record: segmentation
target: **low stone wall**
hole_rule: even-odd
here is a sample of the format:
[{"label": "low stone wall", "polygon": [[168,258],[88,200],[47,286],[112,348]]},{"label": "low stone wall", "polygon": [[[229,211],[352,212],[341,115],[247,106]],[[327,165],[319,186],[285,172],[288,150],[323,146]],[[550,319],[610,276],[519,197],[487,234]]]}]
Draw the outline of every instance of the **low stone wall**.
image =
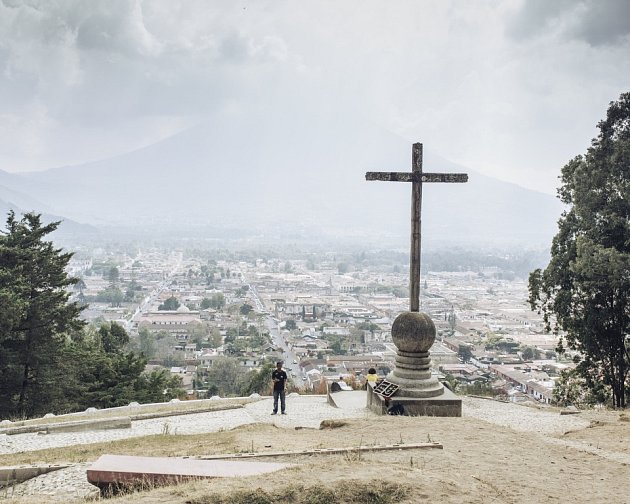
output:
[{"label": "low stone wall", "polygon": [[42,432],[47,434],[57,432],[76,432],[92,430],[122,429],[131,428],[131,417],[114,417],[116,418],[98,419],[88,419],[76,421],[54,423],[39,425],[28,425],[2,429],[0,434],[13,435],[36,432]]},{"label": "low stone wall", "polygon": [[69,467],[68,465],[48,465],[36,466],[31,466],[0,467],[0,487],[10,486],[21,483],[37,476]]}]

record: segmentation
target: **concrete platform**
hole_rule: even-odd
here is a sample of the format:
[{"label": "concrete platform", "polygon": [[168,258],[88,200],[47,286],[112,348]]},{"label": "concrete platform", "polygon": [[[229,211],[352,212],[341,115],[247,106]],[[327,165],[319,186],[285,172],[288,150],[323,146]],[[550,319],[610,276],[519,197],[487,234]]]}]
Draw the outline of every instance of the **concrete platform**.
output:
[{"label": "concrete platform", "polygon": [[380,415],[384,415],[388,413],[388,409],[395,406],[402,406],[402,415],[409,416],[462,417],[462,400],[452,392],[445,387],[442,395],[424,398],[407,397],[394,395],[388,400],[373,392],[372,387],[367,390],[367,407],[372,411]]},{"label": "concrete platform", "polygon": [[110,489],[149,486],[160,486],[188,480],[227,477],[243,477],[277,471],[291,466],[290,464],[242,461],[202,460],[190,458],[162,457],[143,457],[116,455],[103,455],[87,469],[87,481],[103,490]]},{"label": "concrete platform", "polygon": [[366,407],[367,393],[365,390],[359,390],[357,391],[354,390],[350,391],[329,392],[328,397],[328,403],[335,407],[342,409],[356,410],[357,409]]}]

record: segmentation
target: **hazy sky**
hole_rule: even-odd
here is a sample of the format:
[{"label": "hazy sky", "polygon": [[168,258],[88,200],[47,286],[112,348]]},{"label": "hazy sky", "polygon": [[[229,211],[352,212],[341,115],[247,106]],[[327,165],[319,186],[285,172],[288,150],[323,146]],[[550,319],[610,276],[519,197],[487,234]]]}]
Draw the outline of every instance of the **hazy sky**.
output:
[{"label": "hazy sky", "polygon": [[319,100],[360,111],[368,119],[412,142],[420,141],[444,157],[489,175],[553,194],[561,167],[572,157],[585,151],[609,103],[630,88],[630,0],[474,0],[352,1],[124,0],[0,0],[0,169],[11,172],[37,170],[111,157],[156,141],[195,124],[210,115],[244,109],[263,102],[283,104],[283,96],[316,107]]}]

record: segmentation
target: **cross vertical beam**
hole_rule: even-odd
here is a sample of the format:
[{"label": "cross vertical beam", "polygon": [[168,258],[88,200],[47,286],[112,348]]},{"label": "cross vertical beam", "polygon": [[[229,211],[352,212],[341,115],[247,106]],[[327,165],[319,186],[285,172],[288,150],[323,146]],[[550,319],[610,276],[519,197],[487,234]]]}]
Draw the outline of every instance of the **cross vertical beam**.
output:
[{"label": "cross vertical beam", "polygon": [[414,143],[412,147],[412,172],[366,172],[366,180],[412,182],[411,221],[410,268],[410,279],[409,283],[410,299],[410,312],[419,312],[420,304],[420,279],[421,257],[421,216],[422,194],[422,184],[435,182],[448,183],[464,183],[468,181],[468,175],[464,173],[423,173],[423,143]]},{"label": "cross vertical beam", "polygon": [[410,278],[409,282],[410,296],[410,311],[415,312],[419,312],[420,302],[420,279],[421,257],[421,220],[422,188],[423,146],[421,143],[414,143],[412,147],[412,174],[419,174],[418,180],[414,176],[412,184],[411,215],[411,232],[410,255]]}]

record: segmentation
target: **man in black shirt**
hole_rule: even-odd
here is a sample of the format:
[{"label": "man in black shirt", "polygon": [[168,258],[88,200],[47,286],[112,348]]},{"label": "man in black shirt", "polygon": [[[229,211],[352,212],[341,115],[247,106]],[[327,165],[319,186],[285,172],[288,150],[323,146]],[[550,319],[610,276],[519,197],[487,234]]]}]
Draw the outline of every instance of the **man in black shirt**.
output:
[{"label": "man in black shirt", "polygon": [[274,402],[272,415],[277,414],[278,408],[278,398],[280,398],[281,406],[281,414],[286,414],[285,409],[285,384],[287,380],[287,374],[282,368],[283,361],[278,361],[276,365],[276,369],[272,371],[273,393]]}]

